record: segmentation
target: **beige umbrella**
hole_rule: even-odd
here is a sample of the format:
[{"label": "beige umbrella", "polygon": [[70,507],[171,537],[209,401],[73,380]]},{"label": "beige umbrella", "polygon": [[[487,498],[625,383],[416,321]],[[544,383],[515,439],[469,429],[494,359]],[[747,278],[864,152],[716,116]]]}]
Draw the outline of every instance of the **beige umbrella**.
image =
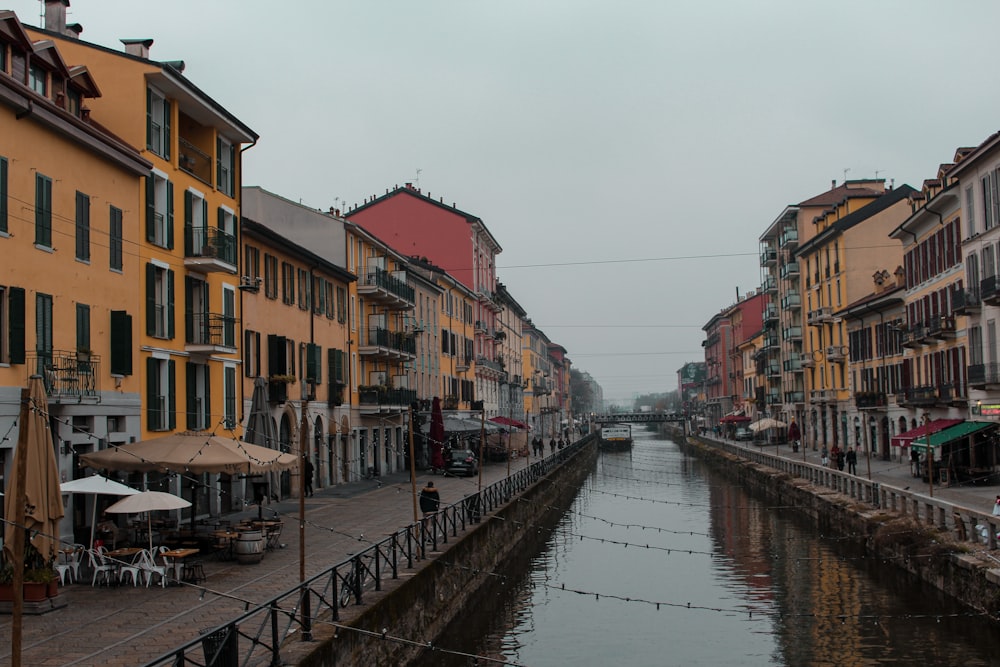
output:
[{"label": "beige umbrella", "polygon": [[295,468],[299,460],[295,455],[204,432],[182,432],[165,436],[114,447],[81,456],[80,461],[91,468],[145,472],[154,471],[204,473],[250,474]]},{"label": "beige umbrella", "polygon": [[766,417],[750,424],[748,428],[753,432],[757,432],[773,428],[782,428],[786,426],[784,422],[772,418]]},{"label": "beige umbrella", "polygon": [[148,526],[149,544],[150,552],[153,548],[151,524],[151,515],[153,511],[179,509],[191,506],[190,502],[173,494],[155,491],[146,491],[126,496],[104,510],[109,513],[120,513],[127,514],[146,513]]},{"label": "beige umbrella", "polygon": [[59,524],[64,515],[59,475],[51,433],[48,424],[47,400],[41,376],[31,376],[27,390],[22,390],[22,404],[18,420],[19,436],[14,455],[10,479],[6,490],[4,514],[6,521],[4,549],[9,559],[13,557],[11,551],[15,542],[15,531],[20,520],[17,516],[17,499],[22,499],[24,512],[23,525],[29,531],[31,543],[46,562],[54,561],[58,548]]}]

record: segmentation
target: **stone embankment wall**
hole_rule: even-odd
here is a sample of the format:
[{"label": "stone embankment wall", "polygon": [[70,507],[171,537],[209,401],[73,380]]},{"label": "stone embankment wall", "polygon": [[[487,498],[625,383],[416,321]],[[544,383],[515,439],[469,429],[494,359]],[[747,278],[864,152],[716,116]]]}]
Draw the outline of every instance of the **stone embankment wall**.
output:
[{"label": "stone embankment wall", "polygon": [[771,468],[733,456],[696,437],[685,438],[675,431],[674,440],[687,452],[705,461],[719,473],[764,496],[775,505],[792,506],[815,522],[825,534],[836,534],[853,541],[870,555],[902,568],[977,611],[987,614],[994,620],[1000,619],[1000,562],[984,553],[985,547],[977,550],[953,538],[952,533],[915,522],[912,517],[878,508]]},{"label": "stone embankment wall", "polygon": [[548,536],[549,528],[554,527],[562,514],[561,508],[569,506],[583,482],[593,469],[597,454],[597,439],[591,438],[589,443],[571,459],[500,509],[488,516],[479,524],[409,575],[407,580],[375,603],[347,625],[375,635],[343,629],[334,637],[318,641],[315,650],[296,664],[309,667],[341,665],[404,665],[429,649],[382,639],[381,633],[409,639],[438,638],[468,604],[483,604],[495,594],[498,578],[489,574],[503,569],[507,561],[529,551],[533,553]]}]

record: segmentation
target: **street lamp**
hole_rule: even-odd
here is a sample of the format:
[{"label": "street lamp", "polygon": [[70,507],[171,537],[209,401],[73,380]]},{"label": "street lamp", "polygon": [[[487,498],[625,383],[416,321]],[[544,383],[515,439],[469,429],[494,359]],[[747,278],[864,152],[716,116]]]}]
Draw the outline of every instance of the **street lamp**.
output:
[{"label": "street lamp", "polygon": [[871,457],[876,441],[876,419],[874,415],[870,415],[869,420],[870,444],[868,450],[866,459],[867,461],[867,475],[870,482],[871,479]]}]

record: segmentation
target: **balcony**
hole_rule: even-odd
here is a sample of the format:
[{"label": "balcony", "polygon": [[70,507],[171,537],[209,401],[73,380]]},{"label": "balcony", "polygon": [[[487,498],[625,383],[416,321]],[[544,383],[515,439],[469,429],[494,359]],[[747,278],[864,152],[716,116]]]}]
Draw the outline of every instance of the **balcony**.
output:
[{"label": "balcony", "polygon": [[801,367],[804,369],[808,368],[812,368],[815,366],[815,362],[811,355],[803,354],[800,359]]},{"label": "balcony", "polygon": [[477,292],[477,296],[480,303],[485,307],[495,313],[501,312],[502,308],[497,301],[494,293],[484,288],[480,287]]},{"label": "balcony", "polygon": [[782,336],[784,341],[802,341],[802,326],[792,326],[783,329]]},{"label": "balcony", "polygon": [[798,245],[798,236],[797,227],[789,226],[783,230],[779,238],[779,247],[783,249],[794,250]]},{"label": "balcony", "polygon": [[790,261],[782,265],[779,272],[782,279],[797,279],[800,274],[799,265],[797,261]]},{"label": "balcony", "polygon": [[408,389],[390,388],[378,385],[372,386],[358,386],[359,400],[359,407],[362,414],[373,414],[404,411],[417,399],[417,391]]},{"label": "balcony", "polygon": [[192,354],[210,354],[217,353],[232,354],[237,351],[236,333],[238,328],[238,319],[223,314],[198,312],[187,314],[185,320],[185,351]]},{"label": "balcony", "polygon": [[829,322],[832,320],[832,309],[829,307],[821,307],[808,312],[807,319],[807,323],[810,325],[817,325]]},{"label": "balcony", "polygon": [[477,375],[481,375],[499,380],[504,379],[506,375],[505,367],[502,361],[490,359],[482,355],[478,355],[475,362]]},{"label": "balcony", "polygon": [[944,340],[954,338],[956,325],[954,316],[941,316],[932,318],[927,331],[929,337]]},{"label": "balcony", "polygon": [[762,284],[762,290],[766,292],[773,293],[777,291],[777,282],[773,275],[768,275]]},{"label": "balcony", "polygon": [[[939,401],[939,385],[924,385],[909,388],[904,392],[906,395],[905,399],[907,405],[914,406],[931,406],[936,405]],[[950,393],[945,402],[950,399]]]},{"label": "balcony", "polygon": [[796,291],[788,291],[781,301],[781,307],[785,310],[798,310],[801,306],[801,295]]},{"label": "balcony", "polygon": [[760,265],[763,267],[771,266],[777,261],[777,253],[775,249],[771,248],[765,248],[762,252],[760,258]]},{"label": "balcony", "polygon": [[990,305],[1000,305],[1000,281],[998,281],[998,276],[990,276],[980,281],[980,293],[983,304]]},{"label": "balcony", "polygon": [[485,334],[489,331],[489,327],[485,321],[477,320],[476,319],[474,327],[475,332],[479,334]]},{"label": "balcony", "polygon": [[381,328],[367,330],[367,335],[362,335],[362,341],[358,351],[360,355],[372,358],[377,358],[387,360],[412,360],[416,355],[416,345],[414,337],[403,332],[393,331]]},{"label": "balcony", "polygon": [[781,373],[781,369],[780,365],[776,362],[770,362],[765,368],[765,374],[770,377],[780,377]]},{"label": "balcony", "polygon": [[[182,135],[178,140],[180,152],[178,159],[178,166],[182,170],[206,184],[211,185],[212,181],[213,163],[211,155],[201,149]],[[185,115],[181,114],[183,121]]]},{"label": "balcony", "polygon": [[407,284],[405,280],[384,269],[378,267],[370,269],[359,277],[357,285],[358,294],[364,296],[368,300],[393,309],[408,309],[413,307],[415,303],[415,289]]},{"label": "balcony", "polygon": [[780,393],[776,392],[769,392],[766,396],[766,401],[767,405],[778,405],[782,403],[782,398]]},{"label": "balcony", "polygon": [[847,349],[846,346],[828,346],[826,350],[826,357],[828,362],[844,362]]},{"label": "balcony", "polygon": [[883,408],[887,407],[888,401],[887,394],[883,392],[871,391],[864,391],[855,393],[855,404],[858,409],[868,409]]},{"label": "balcony", "polygon": [[831,390],[810,390],[810,402],[816,404],[823,404],[831,401],[836,398]]},{"label": "balcony", "polygon": [[763,321],[766,323],[773,322],[777,320],[779,316],[779,312],[775,304],[770,304],[766,306],[763,312]]},{"label": "balcony", "polygon": [[791,357],[783,361],[783,370],[786,372],[796,372],[801,371],[803,366],[802,361],[802,357],[799,355],[792,355]]},{"label": "balcony", "polygon": [[50,353],[38,352],[27,354],[25,359],[28,375],[39,374],[42,378],[47,397],[54,403],[69,401],[76,403],[85,402],[100,402],[99,380],[101,369],[101,358],[97,355],[73,351],[54,350]]},{"label": "balcony", "polygon": [[235,236],[217,227],[207,226],[198,227],[186,225],[184,229],[185,267],[208,273],[212,272],[233,274],[237,272],[238,263],[237,240]]},{"label": "balcony", "polygon": [[469,370],[472,360],[472,356],[462,355],[457,355],[455,363],[455,370],[458,372],[463,372]]},{"label": "balcony", "polygon": [[996,385],[1000,384],[1000,364],[994,363],[989,364],[982,364],[970,365],[968,368],[968,383],[971,388],[983,389],[990,385]]},{"label": "balcony", "polygon": [[763,346],[765,350],[771,348],[778,348],[778,340],[777,336],[772,334],[773,335],[768,335],[763,338]]},{"label": "balcony", "polygon": [[802,391],[793,391],[791,392],[785,392],[784,397],[785,403],[798,403],[800,404],[805,402],[805,393]]},{"label": "balcony", "polygon": [[904,347],[915,348],[925,345],[928,335],[928,329],[922,323],[918,323],[901,332],[901,345]]},{"label": "balcony", "polygon": [[957,289],[952,292],[952,309],[955,314],[969,314],[978,313],[981,308],[981,302],[978,290],[974,289],[966,290]]}]

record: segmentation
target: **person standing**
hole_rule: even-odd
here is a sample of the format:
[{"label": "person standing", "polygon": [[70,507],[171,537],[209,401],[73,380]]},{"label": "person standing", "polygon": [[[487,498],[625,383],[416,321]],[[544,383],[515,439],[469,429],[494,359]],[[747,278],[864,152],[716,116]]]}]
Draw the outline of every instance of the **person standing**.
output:
[{"label": "person standing", "polygon": [[829,451],[826,445],[824,444],[821,451],[821,462],[823,466],[829,466]]},{"label": "person standing", "polygon": [[439,492],[434,485],[433,481],[428,481],[426,486],[420,491],[419,498],[419,502],[420,508],[423,513],[425,518],[429,515],[438,511],[440,504],[440,496]]},{"label": "person standing", "polygon": [[847,450],[846,456],[846,460],[848,472],[853,475],[857,475],[857,454],[854,448],[852,447]]},{"label": "person standing", "polygon": [[835,459],[838,471],[844,471],[846,460],[845,452],[837,447],[835,445],[834,450],[836,452]]},{"label": "person standing", "polygon": [[309,456],[305,457],[304,470],[304,476],[303,480],[304,484],[304,492],[306,496],[313,496],[313,479],[315,468]]},{"label": "person standing", "polygon": [[993,508],[992,513],[995,516],[1000,516],[1000,495],[997,495]]},{"label": "person standing", "polygon": [[550,449],[550,453],[554,453],[556,449],[556,442],[555,438],[551,438],[550,441],[549,445]]}]

